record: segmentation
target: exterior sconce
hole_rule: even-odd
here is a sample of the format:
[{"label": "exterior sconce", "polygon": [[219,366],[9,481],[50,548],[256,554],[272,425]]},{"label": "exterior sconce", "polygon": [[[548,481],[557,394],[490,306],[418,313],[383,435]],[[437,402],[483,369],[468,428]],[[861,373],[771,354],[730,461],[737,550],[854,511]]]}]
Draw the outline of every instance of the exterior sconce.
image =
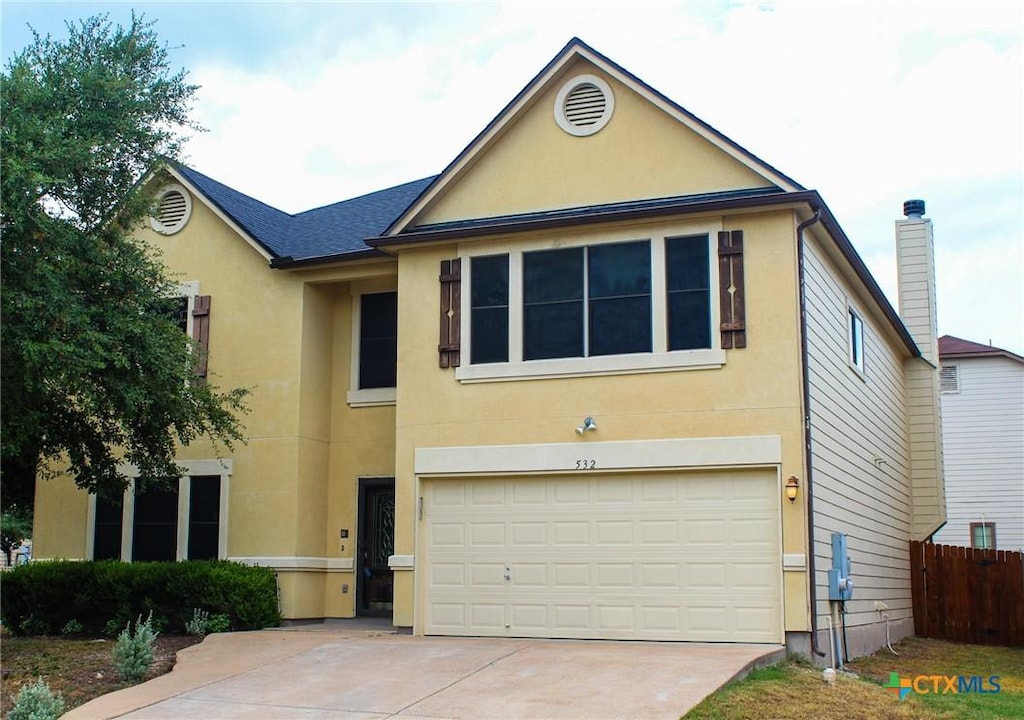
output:
[{"label": "exterior sconce", "polygon": [[794,476],[790,476],[786,482],[785,487],[785,494],[790,503],[794,503],[797,497],[799,488],[799,480]]},{"label": "exterior sconce", "polygon": [[577,436],[583,436],[585,432],[597,432],[597,426],[592,417],[586,417],[582,425],[576,427],[575,432]]}]

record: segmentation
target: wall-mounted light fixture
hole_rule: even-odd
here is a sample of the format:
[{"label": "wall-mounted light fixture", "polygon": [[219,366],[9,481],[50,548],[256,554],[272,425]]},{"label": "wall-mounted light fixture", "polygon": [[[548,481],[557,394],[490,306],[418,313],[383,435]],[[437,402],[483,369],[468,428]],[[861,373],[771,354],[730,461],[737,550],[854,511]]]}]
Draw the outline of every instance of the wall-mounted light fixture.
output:
[{"label": "wall-mounted light fixture", "polygon": [[799,480],[794,476],[790,476],[787,480],[785,486],[785,494],[788,500],[792,503],[796,500],[799,488]]},{"label": "wall-mounted light fixture", "polygon": [[592,417],[586,417],[582,425],[576,427],[575,432],[577,436],[582,436],[586,432],[597,432],[597,426]]}]

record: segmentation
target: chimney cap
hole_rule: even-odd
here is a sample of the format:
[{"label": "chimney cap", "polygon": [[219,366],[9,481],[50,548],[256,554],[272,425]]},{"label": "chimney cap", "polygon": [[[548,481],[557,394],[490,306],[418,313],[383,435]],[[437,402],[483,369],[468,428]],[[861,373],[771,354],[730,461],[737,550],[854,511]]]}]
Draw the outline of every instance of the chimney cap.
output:
[{"label": "chimney cap", "polygon": [[919,219],[925,214],[925,201],[920,199],[911,199],[903,202],[903,210],[905,217],[910,218]]}]

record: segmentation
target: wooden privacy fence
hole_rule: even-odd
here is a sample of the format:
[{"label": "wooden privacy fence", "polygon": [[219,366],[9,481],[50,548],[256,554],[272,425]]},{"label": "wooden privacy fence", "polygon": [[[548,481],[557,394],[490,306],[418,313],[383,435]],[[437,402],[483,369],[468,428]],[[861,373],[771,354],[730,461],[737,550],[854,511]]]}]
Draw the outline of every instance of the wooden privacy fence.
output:
[{"label": "wooden privacy fence", "polygon": [[976,644],[1014,646],[1024,645],[1024,555],[1020,552],[987,550],[910,541],[912,590],[915,635]]}]

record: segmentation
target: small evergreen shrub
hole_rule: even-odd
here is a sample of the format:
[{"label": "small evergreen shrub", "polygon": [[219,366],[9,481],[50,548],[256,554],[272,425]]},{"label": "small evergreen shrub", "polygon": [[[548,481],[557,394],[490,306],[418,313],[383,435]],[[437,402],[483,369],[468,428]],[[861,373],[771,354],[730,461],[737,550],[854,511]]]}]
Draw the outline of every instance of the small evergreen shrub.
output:
[{"label": "small evergreen shrub", "polygon": [[154,644],[157,636],[152,627],[152,612],[143,623],[141,615],[137,619],[134,635],[131,631],[131,624],[126,625],[124,629],[118,637],[113,650],[113,656],[114,664],[119,676],[124,680],[133,682],[142,680],[151,667],[154,660]]},{"label": "small evergreen shrub", "polygon": [[73,635],[82,634],[84,630],[83,625],[75,619],[71,619],[66,623],[62,629],[62,635]]},{"label": "small evergreen shrub", "polygon": [[40,677],[36,682],[22,687],[15,698],[13,705],[7,716],[8,720],[57,720],[64,712],[64,701],[59,693],[55,695],[44,680]]},{"label": "small evergreen shrub", "polygon": [[30,614],[21,620],[17,625],[20,634],[25,635],[45,635],[49,633],[50,627],[48,623],[44,620],[36,618],[34,615]]}]

